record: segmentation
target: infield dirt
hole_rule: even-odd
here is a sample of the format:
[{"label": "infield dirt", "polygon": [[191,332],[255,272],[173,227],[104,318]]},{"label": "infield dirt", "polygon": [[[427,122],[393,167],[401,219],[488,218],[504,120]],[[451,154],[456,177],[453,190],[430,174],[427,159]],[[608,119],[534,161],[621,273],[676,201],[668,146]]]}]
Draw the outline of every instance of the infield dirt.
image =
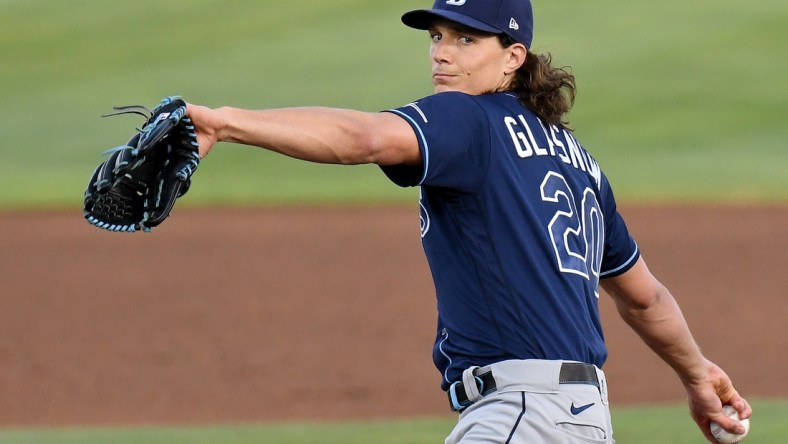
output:
[{"label": "infield dirt", "polygon": [[[430,357],[436,316],[433,286],[419,240],[418,214],[413,206],[392,207],[237,209],[218,211],[177,209],[170,220],[150,234],[119,234],[104,232],[88,225],[78,212],[0,213],[2,285],[0,293],[0,426],[131,424],[178,424],[319,419],[326,420],[450,414]],[[674,292],[704,352],[727,370],[743,394],[753,397],[788,397],[788,361],[785,356],[788,273],[788,207],[625,206],[621,208],[653,272]],[[617,316],[609,298],[603,294],[600,306],[610,354],[606,367],[613,404],[680,402],[684,395],[675,375],[645,347]]]}]

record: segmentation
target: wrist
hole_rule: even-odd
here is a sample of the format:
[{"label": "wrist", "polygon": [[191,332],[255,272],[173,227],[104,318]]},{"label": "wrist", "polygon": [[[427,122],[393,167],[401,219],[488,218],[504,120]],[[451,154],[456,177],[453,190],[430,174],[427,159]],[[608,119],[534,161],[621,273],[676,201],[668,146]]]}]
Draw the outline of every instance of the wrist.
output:
[{"label": "wrist", "polygon": [[227,106],[223,106],[218,108],[214,109],[215,115],[214,129],[217,141],[228,142],[237,142],[233,135],[229,124],[232,120],[231,114],[233,113],[233,108]]},{"label": "wrist", "polygon": [[680,380],[687,390],[693,390],[708,385],[711,379],[710,374],[711,367],[709,361],[703,358],[699,363],[688,368],[684,371],[679,373]]}]

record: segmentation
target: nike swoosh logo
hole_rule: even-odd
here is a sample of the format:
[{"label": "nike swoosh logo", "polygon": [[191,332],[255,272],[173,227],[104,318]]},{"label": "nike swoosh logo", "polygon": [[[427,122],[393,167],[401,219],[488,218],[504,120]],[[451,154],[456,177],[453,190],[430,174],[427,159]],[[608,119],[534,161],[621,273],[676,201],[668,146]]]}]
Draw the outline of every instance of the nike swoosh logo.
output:
[{"label": "nike swoosh logo", "polygon": [[570,412],[574,415],[577,415],[588,409],[594,405],[596,403],[592,403],[578,407],[575,407],[574,403],[573,402],[570,408]]}]

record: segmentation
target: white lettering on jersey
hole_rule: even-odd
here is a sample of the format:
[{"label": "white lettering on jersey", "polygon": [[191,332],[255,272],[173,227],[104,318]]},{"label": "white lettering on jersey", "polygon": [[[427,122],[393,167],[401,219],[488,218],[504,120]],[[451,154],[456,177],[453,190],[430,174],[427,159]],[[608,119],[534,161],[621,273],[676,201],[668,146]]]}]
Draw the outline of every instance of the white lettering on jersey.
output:
[{"label": "white lettering on jersey", "polygon": [[556,156],[565,163],[590,174],[595,181],[598,188],[601,187],[601,170],[598,164],[581,146],[570,132],[555,125],[546,126],[539,119],[539,124],[549,147],[543,147],[539,146],[526,119],[522,114],[516,117],[508,116],[504,117],[504,123],[509,133],[518,156],[523,159],[535,156]]},{"label": "white lettering on jersey", "polygon": [[549,136],[547,132],[547,130],[541,120],[539,120],[539,123],[543,133],[548,143],[548,147],[551,156],[555,157],[556,153],[555,150],[555,146],[553,141],[553,137]]},{"label": "white lettering on jersey", "polygon": [[507,127],[512,138],[512,140],[519,157],[524,158],[531,157],[533,154],[533,149],[523,133],[514,129],[517,125],[517,120],[510,116],[506,116],[503,121]]},{"label": "white lettering on jersey", "polygon": [[537,156],[544,156],[548,154],[548,150],[545,148],[539,147],[530,128],[527,123],[526,118],[522,115],[518,115],[519,119],[526,131],[528,135],[528,137],[532,144],[534,151]]},{"label": "white lettering on jersey", "polygon": [[574,164],[574,157],[576,152],[579,157],[579,161],[582,165],[581,169],[588,172],[594,179],[598,188],[601,188],[601,170],[598,164],[581,146],[570,132],[566,130],[563,130],[567,142],[570,146],[570,158],[573,158],[573,166]]},{"label": "white lettering on jersey", "polygon": [[[518,153],[521,158],[527,158],[534,155],[541,156],[549,155],[548,148],[539,147],[530,128],[527,124],[525,117],[519,114],[519,121],[510,116],[504,117],[504,122],[508,129]],[[520,125],[524,128],[525,132],[515,129]]]},{"label": "white lettering on jersey", "polygon": [[582,170],[586,171],[585,163],[579,146],[575,140],[567,132],[567,142],[569,146],[569,152],[571,161],[573,166]]},{"label": "white lettering on jersey", "polygon": [[570,163],[569,157],[566,151],[566,148],[563,142],[557,137],[557,133],[559,130],[556,125],[550,125],[550,139],[552,139],[554,146],[558,148],[558,151],[553,155],[557,154],[560,159],[567,164]]}]

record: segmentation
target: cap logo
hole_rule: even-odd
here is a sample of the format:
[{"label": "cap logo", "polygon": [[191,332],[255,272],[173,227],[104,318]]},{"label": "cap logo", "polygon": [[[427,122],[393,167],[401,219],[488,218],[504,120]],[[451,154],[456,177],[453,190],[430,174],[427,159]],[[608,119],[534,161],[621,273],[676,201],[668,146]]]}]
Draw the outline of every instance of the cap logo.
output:
[{"label": "cap logo", "polygon": [[457,6],[461,6],[465,4],[466,2],[466,0],[448,0],[445,2],[449,5]]},{"label": "cap logo", "polygon": [[519,30],[519,25],[515,19],[513,18],[511,18],[509,24],[509,28],[513,30]]}]

